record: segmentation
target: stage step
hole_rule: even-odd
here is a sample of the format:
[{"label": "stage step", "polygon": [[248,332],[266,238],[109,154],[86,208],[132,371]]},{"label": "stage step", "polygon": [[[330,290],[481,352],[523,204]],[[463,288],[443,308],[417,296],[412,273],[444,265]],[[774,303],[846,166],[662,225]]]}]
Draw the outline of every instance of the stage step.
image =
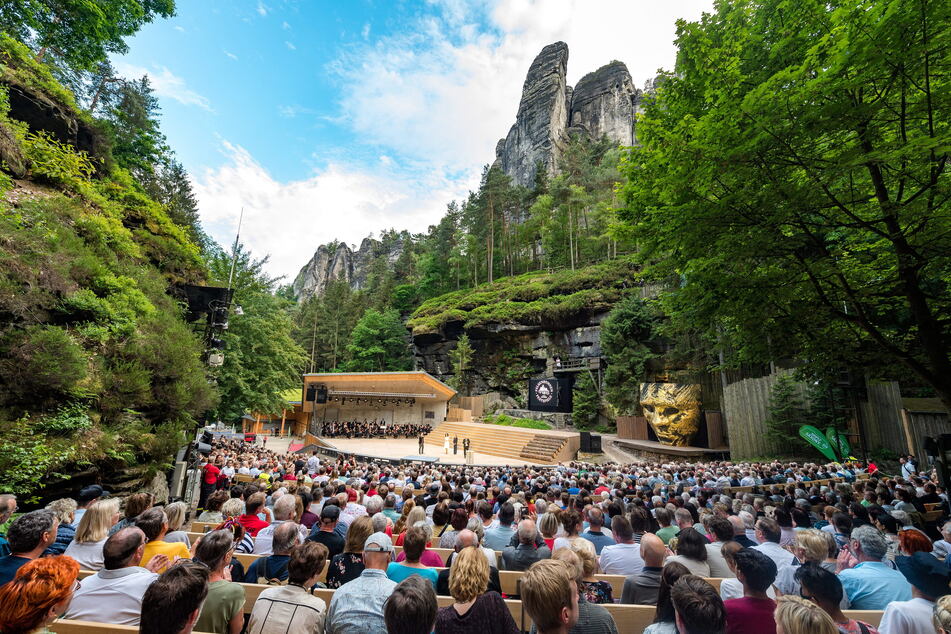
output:
[{"label": "stage step", "polygon": [[562,449],[567,441],[567,436],[546,435],[543,430],[536,430],[481,424],[445,422],[437,426],[425,439],[427,444],[441,448],[446,433],[450,438],[450,453],[452,449],[451,439],[458,436],[459,444],[458,456],[462,454],[462,439],[470,438],[472,448],[475,452],[518,460],[549,464],[557,461],[555,457]]}]

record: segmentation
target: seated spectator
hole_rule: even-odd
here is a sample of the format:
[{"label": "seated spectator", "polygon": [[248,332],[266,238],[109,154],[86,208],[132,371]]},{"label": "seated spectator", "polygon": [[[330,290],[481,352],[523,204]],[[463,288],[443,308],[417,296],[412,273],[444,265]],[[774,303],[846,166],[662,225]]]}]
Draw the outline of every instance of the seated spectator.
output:
[{"label": "seated spectator", "polygon": [[123,518],[110,529],[109,534],[111,536],[123,528],[135,525],[136,518],[142,513],[150,508],[154,505],[154,494],[142,492],[131,495],[124,500],[124,513]]},{"label": "seated spectator", "polygon": [[254,540],[237,519],[244,513],[244,502],[239,498],[231,498],[224,503],[221,508],[221,512],[224,519],[222,523],[215,527],[215,531],[225,528],[230,528],[237,536],[237,531],[231,527],[237,525],[240,529],[241,536],[236,548],[237,553],[249,554],[253,552]]},{"label": "seated spectator", "polygon": [[498,516],[498,525],[485,530],[485,535],[484,542],[485,546],[493,550],[502,550],[509,544],[515,532],[513,525],[515,517],[515,508],[510,502],[506,502],[499,507]]},{"label": "seated spectator", "polygon": [[655,534],[664,542],[665,546],[669,544],[670,540],[680,532],[680,528],[675,525],[671,525],[671,517],[669,512],[663,508],[656,508],[654,511],[654,517],[660,527]]},{"label": "seated spectator", "polygon": [[[178,558],[187,559],[191,557],[190,549],[180,542],[169,543],[163,540],[168,528],[167,516],[161,507],[153,507],[141,514],[137,520],[136,526],[141,529],[147,538],[147,542],[139,565],[144,567],[155,555],[163,554],[168,556],[169,563],[174,563]],[[167,566],[163,566],[157,572],[164,572]]]},{"label": "seated spectator", "polygon": [[726,630],[726,615],[724,604],[712,586],[701,578],[694,575],[686,575],[677,580],[671,589],[671,601],[674,607],[677,630],[678,634],[723,634]]},{"label": "seated spectator", "polygon": [[[386,601],[384,608],[384,617],[387,634],[429,634],[434,630],[438,607],[436,594],[431,584],[418,575],[411,575],[397,585],[390,596]],[[255,631],[248,634],[257,634]]]},{"label": "seated spectator", "polygon": [[[449,581],[453,562],[458,553],[467,548],[474,548],[478,549],[478,539],[476,535],[473,531],[467,529],[460,532],[457,538],[454,548],[454,553],[450,555],[448,563],[449,568],[439,571],[436,589],[437,595],[442,596],[451,596],[449,588]],[[498,569],[490,565],[489,572],[488,591],[493,591],[501,594],[501,587]]]},{"label": "seated spectator", "polygon": [[710,567],[706,560],[707,556],[706,546],[708,542],[701,534],[691,527],[680,530],[677,536],[676,555],[667,558],[665,563],[677,562],[686,566],[691,573],[703,577],[711,577]]},{"label": "seated spectator", "polygon": [[951,634],[951,595],[945,595],[936,602],[934,613],[934,622],[937,634]]},{"label": "seated spectator", "polygon": [[[285,494],[275,502],[273,510],[274,520],[267,526],[261,529],[254,538],[253,554],[268,555],[272,554],[272,542],[274,532],[279,525],[286,522],[295,522],[299,498],[293,495]],[[299,542],[302,543],[307,536],[307,530],[299,524]]]},{"label": "seated spectator", "polygon": [[[78,584],[79,565],[67,556],[52,556],[39,559],[31,559],[18,569],[12,581],[0,587],[0,632],[15,634],[34,632],[46,632],[49,625],[64,613]],[[49,511],[34,511],[34,513],[49,513]]]},{"label": "seated spectator", "polygon": [[338,523],[340,511],[338,506],[325,504],[321,511],[319,524],[315,524],[307,540],[323,544],[328,548],[329,555],[333,557],[343,552],[345,545],[345,538],[337,532],[336,528]]},{"label": "seated spectator", "polygon": [[200,631],[221,634],[239,634],[244,626],[243,608],[245,601],[245,589],[238,583],[232,582],[229,569],[234,547],[233,534],[225,530],[208,532],[201,536],[195,548],[194,562],[204,564],[209,570],[207,597],[202,606],[199,617],[194,627]]},{"label": "seated spectator", "polygon": [[[16,496],[12,494],[0,494],[0,527],[5,526],[11,517],[17,510],[17,503]],[[5,533],[0,533],[0,557],[4,557],[10,554],[9,546]]]},{"label": "seated spectator", "polygon": [[56,539],[47,549],[44,553],[44,556],[63,554],[68,546],[72,541],[76,532],[76,528],[71,525],[74,513],[77,507],[75,500],[68,498],[62,498],[49,503],[46,508],[54,513],[59,521]]},{"label": "seated spectator", "polygon": [[582,517],[577,511],[570,509],[562,513],[560,518],[565,532],[565,536],[557,538],[554,543],[554,549],[557,550],[561,548],[573,548],[574,541],[581,540],[579,547],[588,548],[593,555],[596,552],[594,544],[590,541],[583,539],[580,535],[583,525]]},{"label": "seated spectator", "polygon": [[711,543],[705,544],[707,555],[706,561],[710,569],[710,576],[720,578],[728,578],[734,575],[727,564],[721,552],[723,545],[728,542],[733,540],[734,534],[734,528],[730,521],[721,517],[714,517],[710,523],[710,527],[715,540]]},{"label": "seated spectator", "polygon": [[877,630],[869,624],[851,619],[845,616],[841,606],[847,604],[840,579],[833,572],[814,563],[808,562],[798,567],[796,574],[796,580],[800,585],[800,596],[813,601],[830,616],[840,632],[847,634],[877,634]]},{"label": "seated spectator", "polygon": [[459,531],[464,530],[467,526],[468,520],[468,516],[464,508],[460,507],[452,511],[450,518],[449,525],[439,538],[438,548],[452,548]]},{"label": "seated spectator", "polygon": [[502,566],[504,570],[521,571],[527,570],[531,565],[540,560],[550,558],[551,552],[547,546],[537,546],[536,541],[538,535],[534,521],[527,519],[519,522],[517,531],[518,545],[514,547],[510,545],[505,547],[502,551]]},{"label": "seated spectator", "polygon": [[604,515],[600,509],[596,508],[590,508],[587,513],[589,528],[581,533],[581,537],[591,542],[594,546],[596,556],[600,556],[603,548],[612,545],[616,543],[612,536],[603,532]]},{"label": "seated spectator", "polygon": [[422,527],[414,526],[408,530],[404,541],[403,552],[405,556],[403,562],[391,562],[387,569],[387,577],[398,583],[410,576],[416,574],[430,581],[435,591],[439,572],[420,563],[420,558],[423,553],[428,535]]},{"label": "seated spectator", "polygon": [[84,514],[80,521],[72,542],[67,547],[63,554],[70,556],[80,564],[81,569],[96,571],[103,567],[103,547],[111,528],[118,519],[119,500],[111,498],[93,503]]},{"label": "seated spectator", "polygon": [[181,560],[170,566],[167,571],[148,587],[143,598],[139,630],[139,634],[187,634],[191,632],[207,595],[209,571],[207,567],[189,560]]},{"label": "seated spectator", "polygon": [[328,588],[338,588],[342,585],[357,578],[362,574],[364,567],[362,556],[364,543],[373,532],[371,518],[364,516],[356,519],[348,527],[343,552],[333,557],[330,563],[326,578],[326,584]]},{"label": "seated spectator", "polygon": [[[742,598],[744,594],[742,583],[735,578],[736,570],[735,553],[744,548],[736,541],[726,542],[721,550],[725,560],[732,573],[730,577],[721,580],[719,593],[722,600],[726,600],[736,598]],[[771,599],[776,599],[776,594],[772,584],[767,590],[767,596]]]},{"label": "seated spectator", "polygon": [[244,578],[245,583],[269,584],[283,582],[288,578],[288,565],[292,549],[298,545],[299,526],[292,522],[284,522],[273,532],[272,545],[273,554],[259,558],[249,566]]},{"label": "seated spectator", "polygon": [[[411,525],[414,527],[418,527],[424,530],[428,539],[423,554],[419,561],[424,565],[432,567],[442,567],[446,565],[439,554],[428,548],[432,540],[432,526],[423,521]],[[406,557],[405,552],[400,552],[396,558],[397,563],[403,561]],[[405,531],[401,536],[405,538],[407,532]],[[479,541],[476,539],[476,547]]]},{"label": "seated spectator", "polygon": [[76,497],[77,503],[77,508],[74,514],[74,527],[78,528],[80,522],[82,517],[93,504],[108,494],[100,485],[96,484],[87,486],[80,490]]},{"label": "seated spectator", "polygon": [[766,555],[755,548],[744,548],[733,554],[737,578],[743,586],[744,594],[742,598],[730,599],[723,602],[727,616],[727,634],[774,634],[776,630],[773,615],[776,603],[768,597],[766,591],[775,579],[777,571],[775,562]]},{"label": "seated spectator", "polygon": [[388,578],[385,571],[395,551],[391,538],[384,533],[373,533],[364,544],[363,557],[365,569],[357,579],[345,584],[335,591],[326,616],[324,634],[357,634],[385,632],[384,605],[397,584]]},{"label": "seated spectator", "polygon": [[[474,533],[477,539],[478,546],[485,556],[490,567],[499,567],[498,559],[495,551],[485,547],[482,543],[484,537],[485,529],[481,521],[478,517],[473,517],[469,519],[466,529]],[[542,546],[543,542],[540,538],[536,538],[536,546]],[[517,542],[509,545],[514,547],[518,545]],[[518,532],[516,531],[515,539],[517,540]],[[452,546],[454,548],[455,541]]]},{"label": "seated spectator", "polygon": [[892,601],[885,609],[879,628],[881,634],[916,634],[922,632],[930,632],[934,626],[932,619],[937,599],[951,593],[949,586],[951,582],[951,570],[927,551],[917,551],[911,556],[897,558],[896,562],[899,569],[911,585],[913,598],[909,601]]},{"label": "seated spectator", "polygon": [[640,573],[628,576],[624,582],[621,601],[622,604],[657,605],[662,571],[666,554],[666,548],[661,539],[652,533],[644,533],[640,540],[639,549],[644,565]]},{"label": "seated spectator", "polygon": [[257,492],[249,497],[245,503],[245,513],[238,517],[239,521],[252,538],[256,537],[260,530],[267,527],[270,523],[259,519],[258,514],[265,508],[266,497],[263,492]]},{"label": "seated spectator", "polygon": [[915,530],[904,530],[899,532],[898,538],[900,555],[911,556],[918,552],[931,553],[934,549],[932,542],[926,535],[919,531]]},{"label": "seated spectator", "polygon": [[230,499],[230,496],[226,490],[218,490],[211,494],[206,501],[205,508],[202,513],[198,516],[197,521],[216,524],[223,522],[225,519],[221,511],[222,505]]},{"label": "seated spectator", "polygon": [[168,564],[167,555],[155,555],[144,568],[140,566],[146,542],[145,534],[138,527],[127,527],[109,537],[103,547],[104,566],[96,574],[83,579],[81,587],[74,594],[65,615],[69,619],[103,622],[118,625],[138,626],[142,605],[142,599],[147,589],[159,575],[154,571]]},{"label": "seated spectator", "polygon": [[640,547],[634,540],[634,534],[629,520],[623,514],[613,517],[612,524],[612,530],[616,544],[605,546],[599,558],[599,564],[604,574],[616,574],[628,576],[638,575],[643,570],[644,561],[640,553]]},{"label": "seated spectator", "polygon": [[655,614],[653,622],[645,629],[643,634],[677,634],[676,617],[671,597],[671,589],[680,578],[690,574],[689,570],[680,563],[674,562],[663,568],[660,577],[660,585],[657,598]]},{"label": "seated spectator", "polygon": [[854,529],[849,540],[849,550],[856,563],[853,567],[840,571],[839,577],[852,609],[871,610],[884,610],[891,601],[908,601],[912,599],[911,586],[900,572],[889,567],[882,561],[887,551],[887,543],[881,532],[871,525],[866,525]]},{"label": "seated spectator", "polygon": [[301,504],[302,510],[300,514],[299,523],[307,529],[308,533],[319,520],[319,515],[310,510],[313,503],[313,499],[311,493],[306,489],[300,489],[297,494]]},{"label": "seated spectator", "polygon": [[537,527],[546,545],[550,550],[552,549],[560,527],[560,523],[556,514],[552,512],[547,512],[539,518]]},{"label": "seated spectator", "polygon": [[9,542],[11,554],[0,559],[0,587],[14,579],[17,570],[31,561],[39,558],[46,549],[54,542],[56,538],[59,521],[54,513],[48,510],[37,510],[20,516],[13,521],[8,530],[7,538]]},{"label": "seated spectator", "polygon": [[951,522],[945,522],[941,529],[942,539],[935,541],[933,547],[933,551],[936,557],[943,559],[947,559],[951,554]]},{"label": "seated spectator", "polygon": [[518,630],[512,617],[501,596],[496,592],[488,591],[489,567],[483,555],[475,548],[465,548],[456,555],[450,572],[449,589],[454,601],[453,605],[438,609],[434,633],[481,633],[488,634],[495,633],[516,634]]},{"label": "seated spectator", "polygon": [[829,615],[816,605],[798,596],[792,595],[785,595],[778,600],[774,615],[776,631],[786,634],[839,634],[839,630]]},{"label": "seated spectator", "polygon": [[316,585],[326,563],[328,551],[325,545],[312,542],[305,542],[292,550],[288,566],[288,585],[269,588],[261,592],[253,607],[246,634],[285,634],[291,632],[309,633],[322,631],[326,614],[326,605],[324,600],[311,594],[311,588]]},{"label": "seated spectator", "polygon": [[578,621],[571,631],[580,632],[600,632],[612,634],[617,634],[617,628],[612,616],[603,606],[585,601],[583,590],[583,572],[580,558],[574,550],[567,548],[556,549],[551,558],[564,562],[570,569],[579,594],[579,608]]},{"label": "seated spectator", "polygon": [[[799,564],[814,563],[832,572],[836,571],[836,560],[834,554],[836,550],[834,538],[829,534],[817,529],[809,529],[807,530],[797,531],[793,551]],[[790,564],[781,567],[778,571],[775,586],[782,594],[799,595],[799,585],[795,578],[795,574],[799,566]]]},{"label": "seated spectator", "polygon": [[[399,521],[396,527],[400,529],[395,543],[397,546],[401,546],[405,537],[405,533],[408,528],[422,522],[428,524],[426,512],[422,506],[412,506],[407,514],[404,511],[404,516],[401,520],[405,519],[401,527]],[[428,542],[427,547],[432,545]],[[408,503],[406,506],[409,507]]]},{"label": "seated spectator", "polygon": [[773,519],[765,517],[756,522],[756,536],[759,543],[754,549],[766,555],[774,561],[777,570],[794,562],[794,557],[791,552],[781,547],[779,542],[782,538],[782,532],[778,523]]},{"label": "seated spectator", "polygon": [[781,535],[779,544],[783,547],[787,547],[792,545],[795,538],[795,534],[793,521],[789,511],[781,506],[775,509],[773,517],[779,526]]},{"label": "seated spectator", "polygon": [[558,560],[544,560],[536,563],[521,578],[521,594],[523,606],[539,634],[566,634],[577,624],[579,616],[579,595],[571,570],[567,564]]},{"label": "seated spectator", "polygon": [[753,547],[759,544],[752,540],[747,534],[747,525],[743,518],[738,515],[732,515],[728,518],[733,528],[734,534],[732,540],[738,542],[741,546],[748,547]]},{"label": "seated spectator", "polygon": [[585,548],[575,550],[581,562],[583,574],[581,591],[585,601],[596,604],[613,603],[612,587],[610,583],[597,579],[595,575],[599,572],[598,560]]},{"label": "seated spectator", "polygon": [[165,512],[168,519],[168,530],[163,540],[168,543],[180,542],[190,549],[191,543],[189,538],[186,532],[182,530],[186,518],[187,508],[185,502],[174,502],[164,507]]}]

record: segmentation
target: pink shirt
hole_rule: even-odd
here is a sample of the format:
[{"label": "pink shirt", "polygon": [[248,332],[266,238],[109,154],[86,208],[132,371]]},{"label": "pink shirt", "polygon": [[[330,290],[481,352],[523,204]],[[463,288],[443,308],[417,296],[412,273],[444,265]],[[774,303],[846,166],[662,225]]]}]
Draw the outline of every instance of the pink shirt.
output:
[{"label": "pink shirt", "polygon": [[744,597],[736,599],[730,599],[724,602],[727,619],[727,634],[776,634],[776,627],[774,617],[775,601],[768,599],[761,599]]},{"label": "pink shirt", "polygon": [[[433,551],[425,548],[420,558],[420,563],[425,566],[432,567],[445,567],[445,564],[439,555]],[[397,563],[406,560],[405,551],[401,551],[396,558]]]}]

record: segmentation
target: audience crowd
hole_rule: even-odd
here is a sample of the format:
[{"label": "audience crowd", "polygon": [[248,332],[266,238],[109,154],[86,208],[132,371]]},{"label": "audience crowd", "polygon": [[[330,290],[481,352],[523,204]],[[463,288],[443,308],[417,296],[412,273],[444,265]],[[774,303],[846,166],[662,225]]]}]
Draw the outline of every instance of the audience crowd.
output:
[{"label": "audience crowd", "polygon": [[[537,632],[615,633],[619,629],[606,604],[654,606],[648,633],[911,634],[951,632],[951,525],[925,521],[938,508],[946,519],[949,500],[932,473],[920,473],[903,460],[899,476],[869,473],[858,464],[700,463],[569,464],[553,467],[388,464],[274,452],[238,441],[218,441],[202,466],[201,520],[213,528],[192,541],[183,530],[188,509],[180,501],[158,506],[148,493],[132,494],[121,503],[97,485],[83,488],[75,500],[58,500],[8,521],[18,510],[16,496],[0,494],[0,599],[0,634],[43,632],[58,618],[135,626],[142,632],[291,633],[514,633],[520,631],[505,598],[520,598],[525,621]],[[503,597],[499,571],[522,571],[516,596]],[[878,626],[850,618],[843,610],[884,611]],[[246,616],[247,585],[265,585]],[[599,574],[624,575],[623,590],[618,594]],[[259,554],[246,569],[235,554]],[[334,589],[329,602],[313,593],[316,588]]]}]

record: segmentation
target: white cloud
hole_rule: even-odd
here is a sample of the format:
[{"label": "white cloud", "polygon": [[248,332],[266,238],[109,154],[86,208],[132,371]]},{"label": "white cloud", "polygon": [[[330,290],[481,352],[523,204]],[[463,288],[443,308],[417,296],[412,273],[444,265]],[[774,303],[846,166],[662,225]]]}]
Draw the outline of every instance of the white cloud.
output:
[{"label": "white cloud", "polygon": [[177,25],[172,28],[177,31],[183,33],[186,31],[185,28],[179,25]]},{"label": "white cloud", "polygon": [[157,96],[174,100],[184,105],[191,105],[199,107],[210,112],[214,112],[208,99],[188,87],[184,79],[176,75],[165,66],[153,65],[153,70],[123,62],[117,62],[115,66],[118,74],[128,78],[139,78],[146,74],[154,91]]},{"label": "white cloud", "polygon": [[301,115],[312,115],[317,113],[312,109],[295,104],[291,105],[283,105],[278,107],[278,111],[281,116],[287,118],[294,118]]},{"label": "white cloud", "polygon": [[284,42],[287,48],[292,51],[297,50],[297,48],[293,43],[289,41]]},{"label": "white cloud", "polygon": [[264,1],[259,0],[257,4],[257,8],[256,9],[258,14],[262,16],[266,16],[270,8],[262,2]]},{"label": "white cloud", "polygon": [[369,38],[370,33],[371,29],[371,25],[369,23],[365,23],[362,28],[361,33],[363,39],[366,40]]},{"label": "white cloud", "polygon": [[238,56],[226,50],[223,50],[224,54],[231,59],[235,61],[239,60]]},{"label": "white cloud", "polygon": [[[574,85],[582,75],[616,59],[626,63],[637,86],[641,87],[661,67],[672,68],[675,60],[675,20],[680,17],[697,20],[702,10],[711,10],[713,0],[671,0],[661,3],[614,0],[497,0],[485,14],[462,0],[431,0],[440,13],[422,18],[416,28],[404,30],[402,35],[386,37],[344,53],[329,68],[343,79],[341,109],[350,126],[366,140],[388,147],[402,154],[455,169],[467,169],[492,161],[497,140],[505,136],[515,117],[525,76],[533,59],[545,45],[562,39],[569,45],[568,82]],[[492,28],[483,28],[486,19]]]},{"label": "white cloud", "polygon": [[287,30],[291,29],[291,25],[286,21],[282,22],[282,28],[286,30]]},{"label": "white cloud", "polygon": [[206,170],[193,178],[203,226],[221,245],[233,243],[240,210],[245,209],[240,239],[259,257],[270,253],[269,273],[288,276],[290,282],[320,244],[336,239],[358,244],[366,236],[390,227],[418,232],[439,221],[448,202],[466,194],[465,188],[440,175],[430,172],[398,174],[378,165],[369,170],[334,162],[303,180],[284,183],[277,180],[242,147],[223,141],[223,148],[228,160],[221,167]]}]

